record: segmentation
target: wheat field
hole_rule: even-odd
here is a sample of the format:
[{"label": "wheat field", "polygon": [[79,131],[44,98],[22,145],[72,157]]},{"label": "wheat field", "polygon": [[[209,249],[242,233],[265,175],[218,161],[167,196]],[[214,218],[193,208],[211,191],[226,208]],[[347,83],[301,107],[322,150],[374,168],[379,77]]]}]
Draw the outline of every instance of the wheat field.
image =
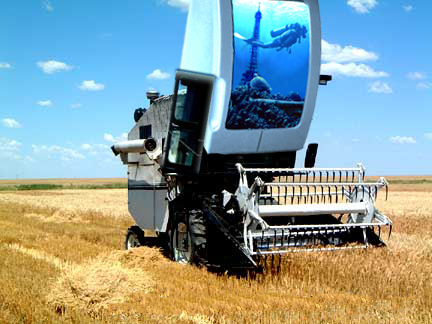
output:
[{"label": "wheat field", "polygon": [[391,186],[388,201],[381,195],[377,204],[380,210],[394,221],[393,233],[386,248],[327,253],[297,253],[268,261],[264,273],[240,275],[210,273],[205,269],[179,265],[169,260],[156,248],[144,247],[128,251],[122,251],[125,230],[134,223],[127,210],[127,189],[91,190],[0,191],[0,323],[306,323],[432,323],[432,185],[428,182],[416,184],[398,184]]}]

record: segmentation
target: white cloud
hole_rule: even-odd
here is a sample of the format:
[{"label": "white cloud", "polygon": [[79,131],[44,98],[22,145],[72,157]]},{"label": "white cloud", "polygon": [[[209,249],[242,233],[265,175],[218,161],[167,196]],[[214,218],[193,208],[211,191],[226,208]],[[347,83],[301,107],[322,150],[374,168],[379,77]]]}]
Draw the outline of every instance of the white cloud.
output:
[{"label": "white cloud", "polygon": [[416,143],[416,139],[414,137],[408,136],[394,136],[389,138],[390,141],[397,144],[414,144]]},{"label": "white cloud", "polygon": [[81,90],[88,91],[99,91],[104,89],[105,87],[105,85],[98,83],[97,83],[93,80],[86,80],[88,81],[83,81],[79,87]]},{"label": "white cloud", "polygon": [[82,106],[82,104],[78,103],[72,103],[74,104],[70,104],[70,108],[75,109],[81,108]]},{"label": "white cloud", "polygon": [[43,7],[48,11],[50,12],[54,11],[54,8],[49,0],[44,0],[42,3]]},{"label": "white cloud", "polygon": [[51,100],[40,100],[42,101],[38,101],[37,103],[39,106],[48,107],[53,105],[51,104],[53,104]]},{"label": "white cloud", "polygon": [[432,140],[432,133],[425,133],[424,135],[426,139],[431,140]]},{"label": "white cloud", "polygon": [[411,12],[412,11],[414,7],[411,5],[404,5],[403,8],[406,12]]},{"label": "white cloud", "polygon": [[104,136],[104,140],[111,142],[114,142],[114,138],[112,134],[105,133]]},{"label": "white cloud", "polygon": [[362,64],[350,63],[344,64],[333,62],[328,62],[330,63],[325,63],[321,65],[321,74],[339,75],[343,75],[351,77],[377,78],[384,77],[388,77],[389,75],[388,73],[381,71],[376,71],[372,68],[366,64]]},{"label": "white cloud", "polygon": [[0,151],[1,152],[5,151],[9,152],[13,151],[17,151],[21,148],[22,144],[16,140],[4,138],[0,137],[0,147],[2,148]]},{"label": "white cloud", "polygon": [[10,63],[4,62],[0,62],[0,69],[8,69],[12,68],[12,65]]},{"label": "white cloud", "polygon": [[388,94],[394,93],[391,87],[385,82],[379,81],[377,81],[369,85],[369,92]]},{"label": "white cloud", "polygon": [[432,82],[421,82],[417,84],[417,88],[420,89],[431,89],[432,87]]},{"label": "white cloud", "polygon": [[10,118],[5,118],[1,120],[2,125],[9,128],[18,128],[22,127],[20,123],[14,119]]},{"label": "white cloud", "polygon": [[411,72],[407,74],[407,77],[412,80],[423,80],[427,78],[427,75],[425,73],[421,72]]},{"label": "white cloud", "polygon": [[354,62],[370,61],[374,61],[378,59],[378,55],[372,52],[369,52],[361,48],[357,48],[350,45],[343,47],[338,44],[331,44],[324,40],[322,40],[322,60],[328,62],[335,62],[339,63]]},{"label": "white cloud", "polygon": [[152,80],[162,80],[169,79],[170,77],[170,73],[164,72],[163,72],[159,69],[155,69],[151,74],[147,75],[147,77],[145,78]]},{"label": "white cloud", "polygon": [[59,158],[64,161],[79,160],[85,159],[84,155],[75,150],[55,145],[47,146],[49,145],[32,145],[32,149],[34,154],[41,156],[45,156],[48,158]]},{"label": "white cloud", "polygon": [[109,149],[109,146],[104,144],[82,144],[81,147],[82,149],[87,150],[95,150],[99,149],[102,150]]},{"label": "white cloud", "polygon": [[103,137],[104,137],[104,140],[110,142],[114,143],[124,141],[126,141],[128,137],[128,135],[127,133],[123,133],[122,135],[118,137],[114,137],[112,134],[106,133],[105,133]]},{"label": "white cloud", "polygon": [[0,148],[1,146],[0,154],[0,158],[3,160],[21,160],[22,158],[19,151],[20,151],[22,144],[16,140],[5,138],[0,137]]},{"label": "white cloud", "polygon": [[88,155],[93,156],[100,156],[98,157],[105,156],[110,156],[112,155],[112,151],[111,151],[109,146],[104,144],[82,144],[80,148],[86,151]]},{"label": "white cloud", "polygon": [[162,2],[167,4],[170,6],[174,7],[179,8],[183,11],[187,11],[189,7],[190,3],[190,0],[162,0]]},{"label": "white cloud", "polygon": [[51,74],[62,71],[67,71],[72,69],[73,67],[68,65],[65,63],[59,61],[52,60],[48,61],[41,61],[37,62],[37,66],[41,68],[45,74]]},{"label": "white cloud", "polygon": [[375,7],[378,3],[378,1],[376,0],[348,0],[347,3],[350,6],[357,12],[360,13],[369,13],[369,11]]}]

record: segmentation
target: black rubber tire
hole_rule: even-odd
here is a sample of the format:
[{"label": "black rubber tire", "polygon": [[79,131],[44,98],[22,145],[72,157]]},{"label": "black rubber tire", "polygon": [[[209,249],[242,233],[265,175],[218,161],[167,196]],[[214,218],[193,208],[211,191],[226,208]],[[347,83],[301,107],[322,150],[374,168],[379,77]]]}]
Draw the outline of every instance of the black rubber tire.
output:
[{"label": "black rubber tire", "polygon": [[[170,231],[170,253],[171,257],[174,261],[186,264],[202,265],[206,266],[208,262],[207,253],[207,224],[201,210],[195,209],[178,213],[172,224]],[[181,251],[176,248],[177,244],[176,240],[177,236],[181,232],[185,235],[182,231],[186,230],[187,238],[187,252]]]},{"label": "black rubber tire", "polygon": [[144,232],[139,226],[135,225],[128,228],[128,229],[126,233],[124,246],[126,250],[128,250],[132,248],[139,247],[144,245]]},{"label": "black rubber tire", "polygon": [[178,213],[176,218],[177,219],[173,220],[170,232],[170,254],[173,261],[183,264],[190,264],[192,259],[192,245],[191,238],[187,223],[187,217],[182,213]]},{"label": "black rubber tire", "polygon": [[192,244],[192,250],[193,252],[191,260],[193,264],[207,266],[208,264],[208,224],[205,219],[204,214],[200,209],[194,209],[189,212],[189,230],[191,238]]}]

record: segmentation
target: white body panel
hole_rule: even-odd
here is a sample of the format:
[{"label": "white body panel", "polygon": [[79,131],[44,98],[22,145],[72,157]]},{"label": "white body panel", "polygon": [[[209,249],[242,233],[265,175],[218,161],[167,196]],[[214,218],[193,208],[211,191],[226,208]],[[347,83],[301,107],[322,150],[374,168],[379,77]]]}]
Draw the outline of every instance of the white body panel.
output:
[{"label": "white body panel", "polygon": [[158,147],[162,147],[162,139],[166,137],[171,101],[169,97],[165,97],[155,101],[135,125],[129,133],[127,142],[117,144],[117,147],[131,153],[127,153],[128,175],[128,208],[137,225],[144,229],[148,229],[162,232],[166,231],[169,215],[167,196],[167,188],[164,176],[160,173],[160,165],[146,154],[139,153],[145,151],[144,146],[145,139],[140,139],[140,127],[151,125],[152,129],[152,136],[157,142]]},{"label": "white body panel", "polygon": [[303,0],[309,6],[310,14],[310,48],[308,80],[303,114],[299,124],[292,128],[258,129],[225,129],[225,122],[227,117],[232,87],[234,53],[233,44],[233,13],[231,0],[216,0],[212,1],[192,0],[190,6],[181,65],[180,69],[216,75],[217,79],[214,88],[205,141],[205,148],[207,153],[228,154],[245,154],[292,151],[296,151],[303,148],[311,123],[315,105],[319,82],[321,55],[321,33],[318,0]]}]

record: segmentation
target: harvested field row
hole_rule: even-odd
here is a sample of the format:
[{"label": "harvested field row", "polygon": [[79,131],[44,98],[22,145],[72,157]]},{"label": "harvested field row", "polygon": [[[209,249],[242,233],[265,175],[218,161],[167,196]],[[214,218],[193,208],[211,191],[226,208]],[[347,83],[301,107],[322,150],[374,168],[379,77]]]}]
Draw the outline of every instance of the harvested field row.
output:
[{"label": "harvested field row", "polygon": [[43,184],[66,185],[103,185],[117,183],[122,183],[127,184],[127,178],[80,178],[58,179],[53,178],[51,179],[12,179],[0,180],[0,186],[13,185],[22,185]]},{"label": "harvested field row", "polygon": [[261,260],[268,263],[264,273],[237,276],[214,274],[206,270],[172,263],[157,248],[141,248],[127,252],[122,250],[124,231],[133,223],[127,212],[127,190],[63,190],[59,191],[0,192],[0,322],[71,323],[83,322],[124,323],[144,322],[155,323],[302,323],[306,322],[357,323],[383,322],[414,323],[432,322],[432,242],[431,237],[432,191],[391,191],[387,202],[382,194],[377,206],[395,222],[392,236],[387,248],[335,253],[290,254],[281,258]]},{"label": "harvested field row", "polygon": [[127,207],[127,190],[123,189],[107,189],[105,190],[62,190],[3,192],[0,193],[0,203],[14,204],[22,206],[23,210],[30,213],[38,209],[44,210],[43,214],[52,215],[57,211],[64,219],[84,218],[88,219],[101,217],[106,218],[130,219]]}]

